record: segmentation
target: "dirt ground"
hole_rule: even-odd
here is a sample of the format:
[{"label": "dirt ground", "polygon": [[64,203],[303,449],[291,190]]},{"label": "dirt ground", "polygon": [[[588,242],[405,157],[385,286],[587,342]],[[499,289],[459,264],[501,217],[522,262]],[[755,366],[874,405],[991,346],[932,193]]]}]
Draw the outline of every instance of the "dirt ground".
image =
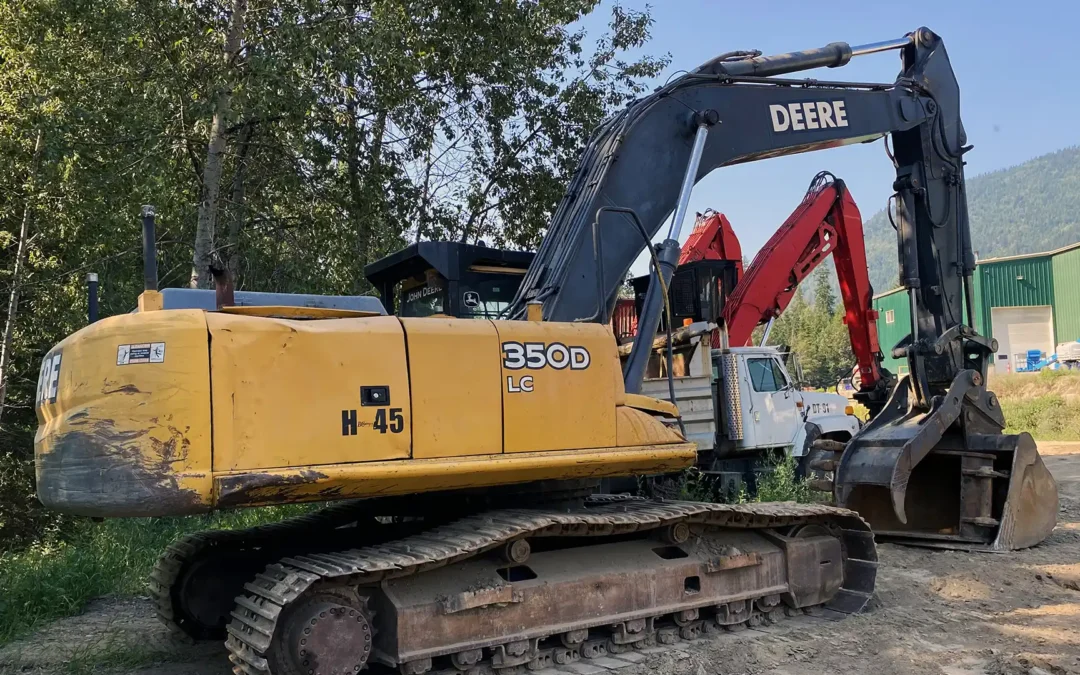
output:
[{"label": "dirt ground", "polygon": [[[836,622],[806,617],[787,620],[764,630],[751,629],[675,646],[618,669],[619,675],[734,675],[738,674],[809,675],[840,673],[978,675],[1035,675],[1080,673],[1080,443],[1039,443],[1040,450],[1060,485],[1061,507],[1058,527],[1047,541],[1032,550],[1003,554],[974,554],[916,549],[885,544],[879,547],[881,563],[875,600],[865,614]],[[104,599],[81,615],[59,621],[27,639],[0,650],[0,671],[52,675],[84,672],[153,675],[224,675],[230,671],[221,645],[189,646],[174,644],[158,626],[146,599]]]}]

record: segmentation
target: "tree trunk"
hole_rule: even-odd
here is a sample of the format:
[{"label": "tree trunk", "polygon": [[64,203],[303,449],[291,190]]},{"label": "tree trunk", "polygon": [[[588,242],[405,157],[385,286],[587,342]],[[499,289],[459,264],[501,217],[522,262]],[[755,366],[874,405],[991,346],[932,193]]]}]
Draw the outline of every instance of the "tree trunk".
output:
[{"label": "tree trunk", "polygon": [[357,234],[360,251],[361,276],[363,276],[363,267],[369,262],[373,234],[381,230],[383,222],[383,187],[381,157],[387,122],[387,111],[381,110],[376,117],[369,154],[369,170],[364,183],[365,200],[368,205],[368,217],[363,219]]},{"label": "tree trunk", "polygon": [[416,234],[416,242],[419,243],[422,239],[427,229],[431,199],[430,183],[433,160],[432,147],[430,143],[426,155],[423,191],[422,199]]},{"label": "tree trunk", "polygon": [[232,118],[231,107],[232,89],[242,46],[247,0],[233,0],[231,13],[224,46],[225,75],[223,84],[216,96],[213,119],[208,144],[207,155],[202,174],[201,197],[198,212],[190,286],[194,288],[211,288],[212,278],[209,270],[213,255],[216,219],[221,177],[226,144],[226,131]]},{"label": "tree trunk", "polygon": [[360,123],[356,101],[350,85],[350,97],[346,104],[350,128],[347,135],[350,202],[350,213],[353,229],[356,260],[356,274],[353,285],[355,294],[365,291],[367,281],[362,271],[370,259],[372,234],[381,219],[381,152],[387,121],[387,111],[381,111],[377,114],[372,130],[371,142],[367,150],[368,160],[367,174],[361,176],[362,137],[359,127]]},{"label": "tree trunk", "polygon": [[229,277],[236,285],[240,263],[239,238],[241,229],[246,218],[246,206],[245,202],[246,192],[246,172],[251,139],[254,132],[254,123],[248,123],[243,125],[239,133],[236,166],[232,182],[230,204],[231,217],[229,223],[226,258]]},{"label": "tree trunk", "polygon": [[12,274],[7,314],[2,343],[0,347],[0,418],[1,420],[6,400],[6,389],[11,368],[13,336],[18,313],[18,306],[20,297],[24,262],[32,217],[33,196],[35,179],[43,146],[43,132],[39,130],[36,139],[25,192],[24,205]]}]

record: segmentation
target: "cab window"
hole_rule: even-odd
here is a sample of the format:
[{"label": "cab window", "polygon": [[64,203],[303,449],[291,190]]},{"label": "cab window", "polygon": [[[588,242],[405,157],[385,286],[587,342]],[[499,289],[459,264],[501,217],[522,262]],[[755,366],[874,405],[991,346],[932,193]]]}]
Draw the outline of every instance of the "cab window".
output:
[{"label": "cab window", "polygon": [[756,392],[773,392],[783,390],[788,384],[783,371],[776,360],[771,358],[749,358],[747,363],[752,385]]},{"label": "cab window", "polygon": [[490,279],[481,280],[472,285],[465,282],[461,282],[461,309],[460,314],[464,318],[497,319],[501,317],[501,313],[511,304],[521,279],[500,275]]},{"label": "cab window", "polygon": [[446,285],[442,277],[430,269],[420,282],[412,278],[402,285],[399,296],[399,315],[405,317],[423,317],[445,313]]}]

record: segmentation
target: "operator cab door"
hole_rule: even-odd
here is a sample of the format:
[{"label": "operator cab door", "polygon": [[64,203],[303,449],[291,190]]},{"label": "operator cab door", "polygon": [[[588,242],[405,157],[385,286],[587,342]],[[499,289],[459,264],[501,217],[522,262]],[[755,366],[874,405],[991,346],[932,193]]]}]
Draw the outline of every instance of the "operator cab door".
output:
[{"label": "operator cab door", "polygon": [[794,389],[778,358],[769,356],[747,358],[747,369],[749,376],[750,405],[743,408],[748,409],[755,432],[755,445],[762,447],[776,447],[790,444],[795,435],[799,424]]}]

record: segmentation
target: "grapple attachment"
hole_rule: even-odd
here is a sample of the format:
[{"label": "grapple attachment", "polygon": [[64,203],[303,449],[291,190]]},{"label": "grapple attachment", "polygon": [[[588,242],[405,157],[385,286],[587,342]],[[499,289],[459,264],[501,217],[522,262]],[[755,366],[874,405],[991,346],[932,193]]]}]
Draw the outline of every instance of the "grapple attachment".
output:
[{"label": "grapple attachment", "polygon": [[1042,542],[1055,527],[1058,509],[1057,484],[1044,464],[1029,433],[1003,434],[1004,421],[997,398],[982,385],[982,377],[974,370],[961,371],[943,396],[934,396],[928,410],[916,405],[911,379],[901,379],[883,410],[848,443],[836,465],[834,492],[837,504],[856,511],[869,522],[877,536],[929,547],[998,551],[1026,548]]}]

